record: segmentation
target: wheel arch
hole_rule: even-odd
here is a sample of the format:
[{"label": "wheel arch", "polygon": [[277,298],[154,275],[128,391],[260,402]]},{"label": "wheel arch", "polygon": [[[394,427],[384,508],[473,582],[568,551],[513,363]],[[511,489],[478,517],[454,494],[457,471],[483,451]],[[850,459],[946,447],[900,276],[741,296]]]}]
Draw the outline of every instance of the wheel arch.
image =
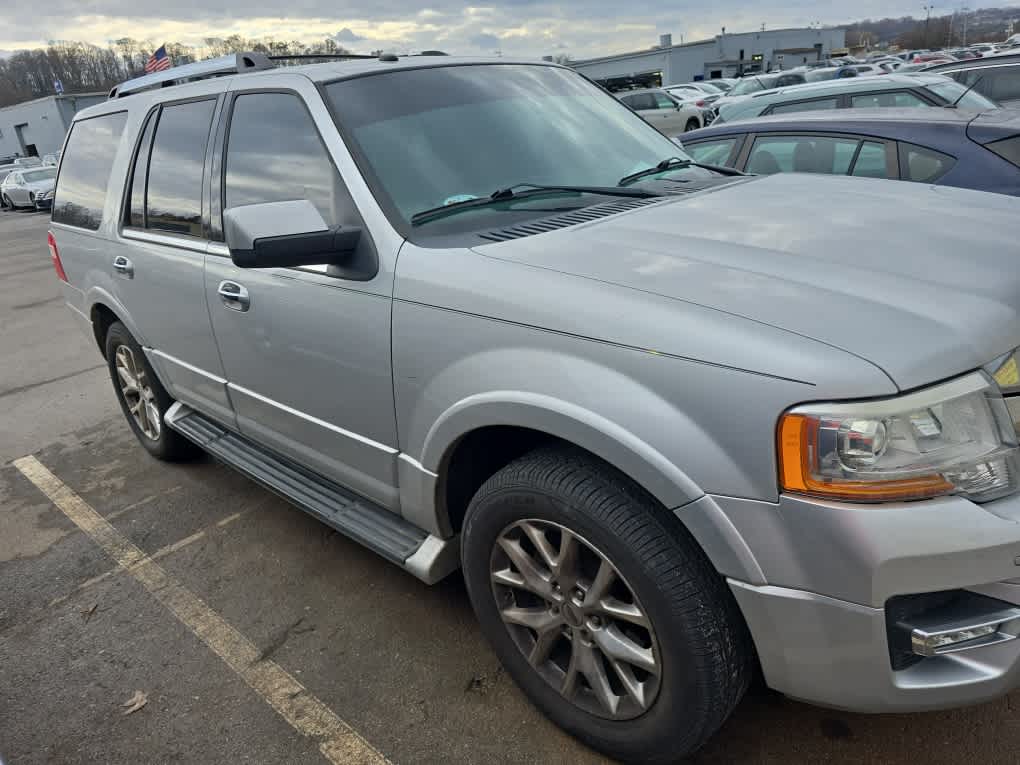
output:
[{"label": "wheel arch", "polygon": [[[471,396],[452,407],[429,429],[422,455],[422,465],[437,474],[436,508],[441,524],[455,532],[474,491],[490,475],[526,451],[552,441],[579,448],[617,468],[653,496],[664,508],[671,509],[685,505],[705,494],[683,471],[650,445],[620,425],[576,404],[540,394],[519,392],[496,392]],[[467,484],[457,470],[467,467],[471,474]]]},{"label": "wheel arch", "polygon": [[87,314],[92,324],[93,334],[101,352],[105,359],[105,338],[110,325],[116,321],[121,322],[140,345],[145,346],[145,341],[123,305],[110,293],[99,287],[93,287],[86,295]]}]

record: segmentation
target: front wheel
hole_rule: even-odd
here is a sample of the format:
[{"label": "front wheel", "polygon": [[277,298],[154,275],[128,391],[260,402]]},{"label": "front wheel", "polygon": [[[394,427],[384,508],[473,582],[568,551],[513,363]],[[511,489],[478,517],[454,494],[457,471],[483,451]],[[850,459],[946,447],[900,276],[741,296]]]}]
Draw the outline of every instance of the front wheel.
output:
[{"label": "front wheel", "polygon": [[109,371],[118,400],[132,430],[144,448],[157,458],[169,461],[181,461],[192,457],[201,452],[199,448],[182,436],[166,427],[163,418],[173,401],[154,373],[140,346],[120,321],[112,323],[107,332],[105,348]]},{"label": "front wheel", "polygon": [[747,688],[754,663],[749,636],[726,585],[681,523],[638,487],[609,466],[576,449],[544,449],[522,457],[486,481],[470,504],[462,535],[463,567],[470,597],[483,631],[511,676],[538,707],[555,722],[593,748],[618,759],[648,763],[672,762],[697,750],[726,719]]},{"label": "front wheel", "polygon": [[699,129],[701,125],[698,119],[694,118],[690,118],[686,124],[684,132],[690,132]]}]

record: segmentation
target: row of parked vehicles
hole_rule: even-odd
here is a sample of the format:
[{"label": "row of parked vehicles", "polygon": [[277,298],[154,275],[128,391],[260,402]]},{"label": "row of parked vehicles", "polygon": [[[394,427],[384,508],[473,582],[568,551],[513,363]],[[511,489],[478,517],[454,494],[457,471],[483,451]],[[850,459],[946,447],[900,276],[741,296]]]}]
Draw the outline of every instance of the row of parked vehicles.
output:
[{"label": "row of parked vehicles", "polygon": [[[807,172],[907,180],[1020,195],[1020,53],[963,60],[928,66],[925,71],[834,79],[825,67],[749,76],[732,83],[693,83],[640,92],[644,98],[660,98],[695,89],[706,94],[701,116],[707,127],[695,129],[686,121],[681,143],[687,153],[700,163],[727,167],[753,174]],[[638,110],[646,120],[664,130],[655,111]],[[636,95],[632,92],[617,95],[627,104]]]},{"label": "row of parked vehicles", "polygon": [[46,154],[43,158],[33,157],[9,157],[0,163],[0,209],[16,210],[22,208],[46,210],[51,208],[53,199],[57,169],[60,152]]}]

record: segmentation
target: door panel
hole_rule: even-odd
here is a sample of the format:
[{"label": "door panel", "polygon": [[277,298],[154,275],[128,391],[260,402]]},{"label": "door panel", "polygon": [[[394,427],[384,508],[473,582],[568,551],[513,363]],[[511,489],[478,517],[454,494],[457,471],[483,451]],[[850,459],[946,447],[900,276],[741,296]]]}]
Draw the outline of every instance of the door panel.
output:
[{"label": "door panel", "polygon": [[[206,294],[240,431],[388,508],[398,509],[396,470],[397,444],[390,361],[390,298],[346,288],[339,279],[296,269],[238,269],[227,256],[209,256],[206,268]],[[218,293],[221,282],[232,281],[248,290],[249,310],[239,311],[225,304]]]},{"label": "door panel", "polygon": [[202,237],[203,167],[217,96],[167,105],[149,115],[136,151],[127,196],[127,224],[107,255],[116,296],[132,316],[147,354],[173,397],[230,426],[236,427],[227,392],[225,375],[211,327],[204,286],[204,266],[207,243]]},{"label": "door panel", "polygon": [[[231,261],[226,246],[217,243],[206,260],[205,292],[239,430],[328,478],[398,513],[397,437],[393,397],[390,346],[392,271],[382,270],[364,281],[340,268],[238,269]],[[265,92],[243,90],[232,96],[222,142],[226,147],[222,175],[214,174],[212,197],[223,200],[223,208],[306,198],[314,203],[327,226],[358,226],[362,231],[358,257],[378,261],[373,238],[321,135],[337,136],[333,124],[313,114],[323,109],[321,97],[309,81],[305,90]],[[217,146],[214,167],[221,156]]]}]

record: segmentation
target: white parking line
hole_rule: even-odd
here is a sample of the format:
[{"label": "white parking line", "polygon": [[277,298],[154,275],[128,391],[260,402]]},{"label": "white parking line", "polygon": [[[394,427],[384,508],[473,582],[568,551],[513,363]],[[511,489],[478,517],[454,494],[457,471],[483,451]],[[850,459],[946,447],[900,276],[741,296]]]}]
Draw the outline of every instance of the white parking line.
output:
[{"label": "white parking line", "polygon": [[318,740],[320,752],[335,765],[378,765],[389,762],[385,757],[280,666],[269,659],[261,660],[258,648],[124,536],[32,455],[16,460],[13,464],[74,523],[87,534],[131,576],[216,654],[267,703],[301,734]]},{"label": "white parking line", "polygon": [[[238,520],[251,511],[247,510],[232,514],[188,536],[162,548],[154,552],[149,556],[152,561],[157,561],[194,543],[206,537],[210,531],[225,527]],[[72,592],[54,599],[48,605],[52,607],[62,604],[78,593],[108,579],[114,575],[125,570],[119,566],[113,569],[106,571],[79,584]],[[104,517],[108,520],[112,520],[114,514],[110,513]]]}]

